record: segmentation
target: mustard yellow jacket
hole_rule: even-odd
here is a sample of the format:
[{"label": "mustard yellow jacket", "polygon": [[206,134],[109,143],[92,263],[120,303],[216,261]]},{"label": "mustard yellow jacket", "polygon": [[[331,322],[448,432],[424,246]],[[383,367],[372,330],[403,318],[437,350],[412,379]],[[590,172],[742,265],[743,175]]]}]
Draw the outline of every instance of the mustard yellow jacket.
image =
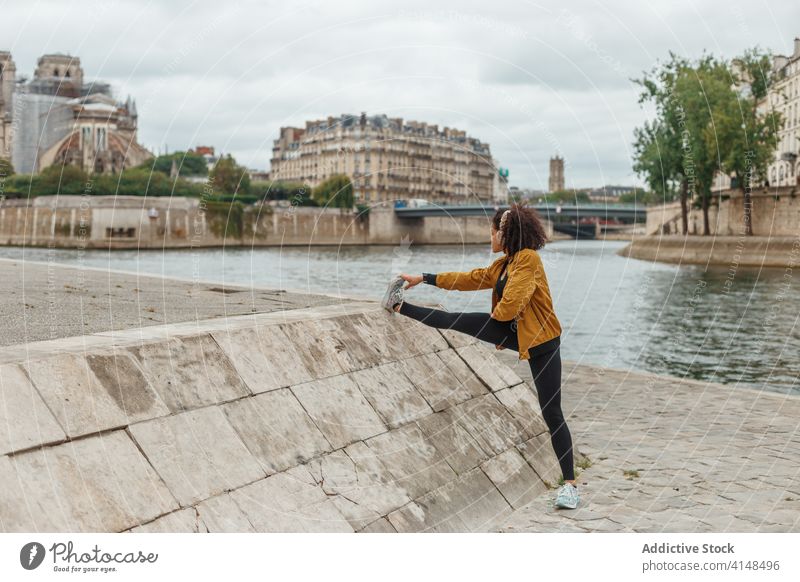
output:
[{"label": "mustard yellow jacket", "polygon": [[494,289],[508,255],[503,255],[486,268],[477,268],[467,272],[445,272],[436,274],[436,286],[444,289],[466,291],[492,288],[492,311],[494,319],[501,321],[517,320],[517,336],[519,347],[519,359],[524,360],[529,359],[528,349],[561,335],[562,330],[561,325],[554,311],[546,275],[539,253],[535,249],[521,249],[509,259],[507,279],[500,302]]}]

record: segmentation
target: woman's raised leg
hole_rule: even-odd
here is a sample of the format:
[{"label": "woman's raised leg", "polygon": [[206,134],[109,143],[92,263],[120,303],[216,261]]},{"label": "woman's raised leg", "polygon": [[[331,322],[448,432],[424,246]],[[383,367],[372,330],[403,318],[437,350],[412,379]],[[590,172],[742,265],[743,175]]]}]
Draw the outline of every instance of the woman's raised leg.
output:
[{"label": "woman's raised leg", "polygon": [[502,322],[494,319],[487,313],[476,312],[472,313],[450,312],[432,308],[414,305],[404,301],[399,308],[398,313],[412,318],[432,327],[440,329],[450,329],[464,333],[483,341],[502,346],[508,349],[518,350],[517,334],[511,327],[511,322]]}]

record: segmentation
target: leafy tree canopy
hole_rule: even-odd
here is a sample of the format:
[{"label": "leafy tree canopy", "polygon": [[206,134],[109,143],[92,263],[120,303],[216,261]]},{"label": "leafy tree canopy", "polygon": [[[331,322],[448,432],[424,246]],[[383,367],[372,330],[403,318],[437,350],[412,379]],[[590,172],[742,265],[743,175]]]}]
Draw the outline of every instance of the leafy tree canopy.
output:
[{"label": "leafy tree canopy", "polygon": [[352,209],[354,205],[354,194],[351,180],[348,176],[341,174],[337,174],[332,176],[318,185],[313,191],[313,199],[321,206]]},{"label": "leafy tree canopy", "polygon": [[225,157],[220,159],[216,164],[210,174],[213,186],[215,190],[215,194],[224,195],[248,194],[250,190],[250,178],[247,169],[237,164],[234,158],[229,154]]}]

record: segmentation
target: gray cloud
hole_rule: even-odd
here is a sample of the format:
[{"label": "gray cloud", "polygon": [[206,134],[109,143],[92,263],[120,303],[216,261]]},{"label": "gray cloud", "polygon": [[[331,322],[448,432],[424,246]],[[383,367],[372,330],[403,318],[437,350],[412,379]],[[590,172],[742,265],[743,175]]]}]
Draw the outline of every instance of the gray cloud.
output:
[{"label": "gray cloud", "polygon": [[37,56],[53,51],[80,55],[87,78],[109,80],[120,97],[133,94],[140,106],[140,140],[150,148],[181,149],[204,143],[229,152],[251,167],[267,168],[273,140],[281,126],[345,112],[381,112],[465,129],[472,135],[489,142],[500,164],[510,168],[512,184],[543,189],[547,181],[547,158],[557,151],[567,158],[567,183],[577,186],[635,182],[630,167],[632,130],[645,119],[630,80],[672,51],[696,57],[705,49],[729,57],[754,44],[781,53],[790,52],[800,13],[797,3],[734,0],[725,4],[662,0],[648,3],[579,1],[555,3],[504,1],[488,4],[474,0],[382,2],[357,1],[241,2],[33,2],[14,0],[4,3],[0,31],[4,49],[13,51],[19,73],[32,75]]}]

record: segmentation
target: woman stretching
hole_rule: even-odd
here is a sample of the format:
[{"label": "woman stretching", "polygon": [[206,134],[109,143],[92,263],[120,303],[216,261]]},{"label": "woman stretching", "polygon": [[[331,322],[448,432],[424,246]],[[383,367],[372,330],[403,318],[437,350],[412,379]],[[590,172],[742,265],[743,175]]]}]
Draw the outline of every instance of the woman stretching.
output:
[{"label": "woman stretching", "polygon": [[[555,506],[572,509],[578,506],[579,497],[574,477],[573,456],[571,436],[561,409],[561,373],[560,342],[561,326],[555,314],[547,280],[538,250],[544,246],[546,235],[538,215],[529,208],[514,204],[508,210],[496,212],[491,227],[491,251],[505,253],[488,267],[465,272],[412,275],[402,274],[391,281],[382,305],[391,312],[397,312],[435,328],[455,330],[494,344],[497,348],[518,350],[520,359],[529,361],[543,416],[551,435],[551,442],[559,462],[565,483],[558,491]],[[422,282],[444,289],[466,291],[493,288],[491,313],[455,313],[411,304],[404,300],[404,291]]]}]

